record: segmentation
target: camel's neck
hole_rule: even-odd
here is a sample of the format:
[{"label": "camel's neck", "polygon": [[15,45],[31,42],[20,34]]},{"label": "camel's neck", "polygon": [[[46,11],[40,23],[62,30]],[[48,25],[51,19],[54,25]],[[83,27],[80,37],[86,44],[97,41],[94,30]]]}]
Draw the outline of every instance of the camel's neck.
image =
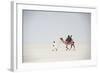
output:
[{"label": "camel's neck", "polygon": [[64,43],[65,43],[64,39],[62,38],[59,39]]}]

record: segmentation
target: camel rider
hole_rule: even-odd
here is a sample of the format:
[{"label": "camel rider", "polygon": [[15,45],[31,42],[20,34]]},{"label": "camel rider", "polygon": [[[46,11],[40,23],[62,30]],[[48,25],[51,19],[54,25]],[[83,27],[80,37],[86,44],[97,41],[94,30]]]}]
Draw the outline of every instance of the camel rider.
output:
[{"label": "camel rider", "polygon": [[70,36],[69,34],[66,40],[68,43],[72,41],[72,35]]}]

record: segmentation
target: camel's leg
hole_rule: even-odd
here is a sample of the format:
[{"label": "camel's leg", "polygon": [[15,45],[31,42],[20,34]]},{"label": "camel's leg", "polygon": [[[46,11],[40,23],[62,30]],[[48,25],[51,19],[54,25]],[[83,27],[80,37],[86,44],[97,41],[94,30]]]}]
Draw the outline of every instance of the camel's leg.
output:
[{"label": "camel's leg", "polygon": [[70,51],[73,46],[75,51],[75,45],[73,44],[71,44]]},{"label": "camel's leg", "polygon": [[74,49],[75,47],[75,45],[73,44]]},{"label": "camel's leg", "polygon": [[73,45],[72,43],[71,46],[69,50],[71,50],[71,49]]},{"label": "camel's leg", "polygon": [[75,51],[75,45],[73,43],[72,45],[74,48]]},{"label": "camel's leg", "polygon": [[67,47],[66,51],[69,49],[67,45],[66,44],[66,49]]}]

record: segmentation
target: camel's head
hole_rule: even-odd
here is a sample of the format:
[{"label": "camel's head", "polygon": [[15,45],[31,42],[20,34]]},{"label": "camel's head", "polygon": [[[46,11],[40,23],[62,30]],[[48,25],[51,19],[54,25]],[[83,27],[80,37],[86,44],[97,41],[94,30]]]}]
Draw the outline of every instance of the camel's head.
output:
[{"label": "camel's head", "polygon": [[63,38],[60,38],[60,40],[63,40]]}]

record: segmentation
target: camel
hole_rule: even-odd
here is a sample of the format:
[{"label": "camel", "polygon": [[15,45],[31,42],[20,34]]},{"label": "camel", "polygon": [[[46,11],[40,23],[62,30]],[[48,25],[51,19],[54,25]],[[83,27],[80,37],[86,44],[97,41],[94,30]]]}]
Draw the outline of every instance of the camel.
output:
[{"label": "camel", "polygon": [[[74,41],[72,39],[70,42],[66,41],[62,38],[59,39],[65,44],[67,49],[66,50],[67,52],[68,48],[70,51],[73,45],[74,49],[75,49]],[[71,45],[70,50],[68,47],[68,45]]]}]

